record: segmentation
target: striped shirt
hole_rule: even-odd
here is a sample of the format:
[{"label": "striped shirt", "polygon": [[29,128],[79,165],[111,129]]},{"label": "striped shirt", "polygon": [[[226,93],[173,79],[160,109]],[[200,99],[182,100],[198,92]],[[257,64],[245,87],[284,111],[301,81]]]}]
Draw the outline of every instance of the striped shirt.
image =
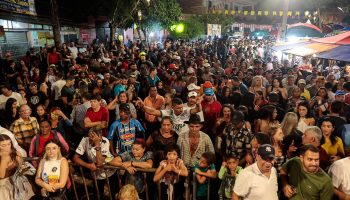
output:
[{"label": "striped shirt", "polygon": [[37,134],[39,133],[39,125],[36,118],[34,117],[29,117],[29,121],[25,121],[21,118],[20,118],[13,122],[11,126],[10,125],[10,130],[14,135],[16,139],[21,146],[24,146],[22,145],[29,147],[31,143],[32,138]]}]

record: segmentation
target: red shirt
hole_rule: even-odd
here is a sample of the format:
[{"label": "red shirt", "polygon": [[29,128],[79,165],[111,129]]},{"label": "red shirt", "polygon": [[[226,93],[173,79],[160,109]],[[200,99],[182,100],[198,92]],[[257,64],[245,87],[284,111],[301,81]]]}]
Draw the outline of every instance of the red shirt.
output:
[{"label": "red shirt", "polygon": [[49,58],[49,64],[58,64],[59,58],[59,54],[57,53],[50,53],[49,56],[48,60]]},{"label": "red shirt", "polygon": [[44,138],[40,133],[39,142],[37,153],[37,156],[40,157],[42,156],[42,153],[44,149],[44,145],[45,145],[47,141],[54,139],[54,135],[51,133],[48,138]]},{"label": "red shirt", "polygon": [[206,101],[202,101],[202,108],[204,116],[205,122],[202,130],[209,135],[212,134],[212,130],[214,126],[217,119],[218,118],[219,118],[222,106],[221,105],[218,101],[215,101],[210,104]]},{"label": "red shirt", "polygon": [[[92,121],[90,122],[106,121],[108,124],[109,118],[109,113],[107,109],[107,108],[101,106],[99,110],[100,111],[94,112],[93,110],[90,106],[87,111],[85,117],[87,117]],[[104,128],[103,131],[103,136],[106,137],[107,135],[107,128]]]}]

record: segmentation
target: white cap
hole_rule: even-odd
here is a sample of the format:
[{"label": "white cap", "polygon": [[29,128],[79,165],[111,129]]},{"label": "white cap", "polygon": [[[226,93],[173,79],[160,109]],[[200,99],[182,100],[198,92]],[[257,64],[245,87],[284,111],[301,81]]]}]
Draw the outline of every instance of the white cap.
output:
[{"label": "white cap", "polygon": [[188,91],[199,90],[200,88],[200,86],[198,86],[193,83],[189,84],[187,87]]},{"label": "white cap", "polygon": [[210,64],[208,63],[204,63],[203,66],[206,67],[210,67]]},{"label": "white cap", "polygon": [[193,91],[192,91],[188,93],[188,97],[197,97],[198,96],[197,92]]},{"label": "white cap", "polygon": [[335,65],[334,67],[333,65],[333,70],[339,70],[341,68],[339,66]]},{"label": "white cap", "polygon": [[194,69],[191,67],[190,67],[187,69],[187,73],[190,74],[194,73]]}]

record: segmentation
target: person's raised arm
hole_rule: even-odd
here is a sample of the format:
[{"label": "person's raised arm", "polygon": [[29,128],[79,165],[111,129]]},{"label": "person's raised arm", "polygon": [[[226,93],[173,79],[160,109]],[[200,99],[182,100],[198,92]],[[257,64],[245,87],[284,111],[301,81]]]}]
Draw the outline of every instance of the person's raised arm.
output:
[{"label": "person's raised arm", "polygon": [[198,112],[202,111],[202,107],[201,103],[203,99],[203,96],[197,98],[196,107],[191,109],[190,112],[192,114],[198,113]]},{"label": "person's raised arm", "polygon": [[157,117],[161,117],[162,114],[161,114],[160,110],[157,110],[148,106],[145,106],[144,103],[141,98],[138,97],[138,99],[136,103],[136,105],[143,109],[147,114],[153,115]]}]

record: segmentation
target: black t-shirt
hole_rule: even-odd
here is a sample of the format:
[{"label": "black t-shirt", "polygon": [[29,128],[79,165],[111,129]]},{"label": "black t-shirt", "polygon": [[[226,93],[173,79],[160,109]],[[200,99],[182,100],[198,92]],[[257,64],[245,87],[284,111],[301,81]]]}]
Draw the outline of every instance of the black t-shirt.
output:
[{"label": "black t-shirt", "polygon": [[61,97],[67,97],[67,102],[72,102],[74,95],[74,89],[66,86],[66,85],[62,88],[61,93]]},{"label": "black t-shirt", "polygon": [[43,104],[44,106],[46,99],[47,101],[47,97],[43,92],[39,91],[36,94],[28,93],[27,97],[27,101],[31,108],[33,109],[39,104]]}]

